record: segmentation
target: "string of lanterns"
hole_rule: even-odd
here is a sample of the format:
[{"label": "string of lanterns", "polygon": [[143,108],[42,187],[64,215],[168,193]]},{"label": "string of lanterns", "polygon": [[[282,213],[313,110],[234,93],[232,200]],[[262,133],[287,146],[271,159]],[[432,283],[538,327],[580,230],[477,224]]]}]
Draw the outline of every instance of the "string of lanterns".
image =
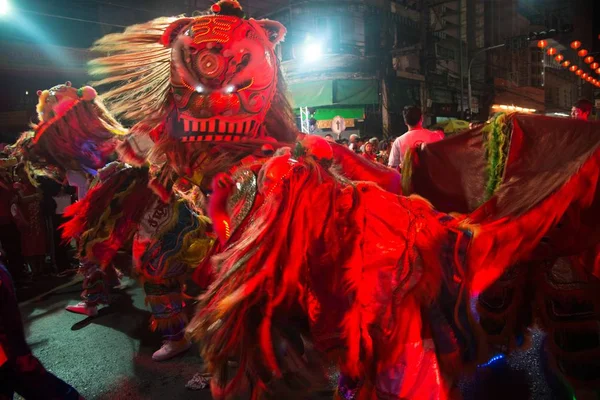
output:
[{"label": "string of lanterns", "polygon": [[[546,54],[550,56],[554,56],[554,60],[565,68],[574,73],[582,79],[591,84],[600,87],[600,80],[596,79],[591,73],[587,73],[581,68],[567,60],[565,58],[562,54],[558,53],[557,48],[551,47],[546,50]],[[594,57],[588,54],[588,50],[581,48],[582,43],[576,40],[570,43],[570,47],[577,52],[577,56],[583,59],[583,62],[589,66],[591,70],[600,76],[600,64],[595,61]],[[537,44],[538,48],[544,49],[548,46],[548,42],[545,40],[539,40]]]}]

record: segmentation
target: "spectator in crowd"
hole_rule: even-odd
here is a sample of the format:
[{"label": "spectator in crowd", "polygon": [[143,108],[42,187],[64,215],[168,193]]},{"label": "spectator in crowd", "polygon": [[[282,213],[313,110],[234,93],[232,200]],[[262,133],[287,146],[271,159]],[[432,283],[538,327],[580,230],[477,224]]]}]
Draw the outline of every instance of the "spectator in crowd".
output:
[{"label": "spectator in crowd", "polygon": [[12,279],[8,271],[0,261],[0,399],[13,399],[15,393],[28,400],[81,400],[82,398],[74,388],[47,371],[37,358],[33,354],[25,339],[25,334]]},{"label": "spectator in crowd", "polygon": [[40,177],[38,180],[38,184],[42,194],[42,198],[41,207],[44,224],[46,228],[47,250],[46,265],[51,265],[52,271],[55,274],[59,272],[59,265],[57,261],[56,252],[57,246],[61,245],[60,235],[57,235],[59,228],[54,222],[54,218],[57,208],[57,204],[54,197],[61,191],[61,185],[51,179],[44,177]]},{"label": "spectator in crowd", "polygon": [[[8,172],[0,176],[0,245],[5,249],[4,257],[8,268],[10,272],[17,280],[21,281],[25,280],[26,276],[24,268],[25,264],[22,254],[20,233],[13,219],[11,211],[11,204],[12,200],[16,194],[13,188],[13,179],[12,174]],[[7,169],[7,171],[12,171],[12,169]]]},{"label": "spectator in crowd", "polygon": [[349,138],[349,149],[357,153],[360,151],[360,146],[359,141],[360,143],[360,137],[356,134],[351,134]]},{"label": "spectator in crowd", "polygon": [[378,162],[379,162],[383,164],[387,164],[389,159],[390,147],[390,143],[388,140],[384,140],[379,143],[378,150],[377,158]]},{"label": "spectator in crowd", "polygon": [[377,137],[373,137],[369,139],[369,141],[374,147],[375,152],[379,151],[378,150],[379,144],[379,139]]},{"label": "spectator in crowd", "polygon": [[364,148],[365,142],[360,136],[357,142],[358,153],[364,153]]},{"label": "spectator in crowd", "polygon": [[370,141],[364,145],[364,151],[362,155],[365,158],[373,162],[377,162],[377,155],[375,151],[375,147],[373,143]]},{"label": "spectator in crowd", "polygon": [[408,132],[396,139],[392,145],[388,162],[388,166],[395,168],[401,168],[402,160],[407,150],[424,144],[431,143],[441,140],[445,137],[438,132],[434,132],[423,128],[423,119],[421,111],[417,106],[406,106],[403,111],[404,121],[408,128]]},{"label": "spectator in crowd", "polygon": [[80,200],[84,198],[89,188],[89,179],[87,175],[82,172],[78,171],[74,171],[70,170],[66,174],[68,182],[70,186],[76,188],[77,192],[77,200]]},{"label": "spectator in crowd", "polygon": [[593,106],[590,100],[584,99],[579,99],[573,106],[571,112],[571,118],[578,119],[587,121],[591,114]]},{"label": "spectator in crowd", "polygon": [[349,140],[345,138],[343,138],[337,141],[340,145],[347,147],[349,147]]},{"label": "spectator in crowd", "polygon": [[31,183],[23,165],[19,165],[16,170],[16,174],[14,186],[17,195],[13,197],[13,202],[11,206],[11,213],[21,234],[21,244],[22,254],[26,261],[33,276],[38,277],[44,273],[45,258],[47,254],[47,235],[46,223],[42,211],[42,204],[43,196],[40,190]]},{"label": "spectator in crowd", "polygon": [[332,135],[330,134],[326,134],[324,137],[325,140],[329,142],[335,142],[335,141]]},{"label": "spectator in crowd", "polygon": [[73,187],[67,187],[63,186],[57,194],[53,198],[56,204],[55,212],[52,217],[52,230],[54,249],[53,255],[59,271],[62,271],[70,267],[73,261],[69,257],[70,244],[63,242],[61,238],[60,226],[66,222],[63,216],[65,209],[72,204],[72,199],[74,191]]}]

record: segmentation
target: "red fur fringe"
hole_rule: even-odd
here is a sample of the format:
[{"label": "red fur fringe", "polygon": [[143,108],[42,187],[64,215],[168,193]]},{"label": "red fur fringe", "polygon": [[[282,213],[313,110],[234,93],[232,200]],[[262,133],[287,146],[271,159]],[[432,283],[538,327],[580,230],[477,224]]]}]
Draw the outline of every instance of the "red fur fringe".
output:
[{"label": "red fur fringe", "polygon": [[172,194],[160,181],[159,179],[155,178],[154,178],[149,181],[148,186],[161,200],[164,203],[169,203],[171,198]]},{"label": "red fur fringe", "polygon": [[124,162],[137,167],[141,167],[146,163],[146,159],[142,155],[138,154],[129,141],[124,141],[118,144],[117,150],[120,160]]},{"label": "red fur fringe", "polygon": [[152,198],[152,192],[147,188],[148,170],[129,168],[114,174],[106,181],[100,183],[87,193],[85,198],[69,207],[65,211],[65,217],[71,219],[62,226],[63,231],[62,236],[64,240],[78,239],[79,253],[89,262],[96,263],[104,267],[111,263],[117,253],[133,236],[137,228],[138,223]]}]

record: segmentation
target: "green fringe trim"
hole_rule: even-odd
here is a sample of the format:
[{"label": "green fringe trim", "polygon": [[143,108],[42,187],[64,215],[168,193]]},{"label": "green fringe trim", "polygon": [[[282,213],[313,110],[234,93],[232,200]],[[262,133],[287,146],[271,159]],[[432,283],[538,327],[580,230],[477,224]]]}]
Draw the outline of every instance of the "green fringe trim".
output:
[{"label": "green fringe trim", "polygon": [[512,128],[512,124],[508,114],[500,113],[495,116],[492,122],[483,129],[483,133],[488,135],[486,144],[487,168],[487,175],[488,175],[485,193],[485,201],[489,200],[495,193],[501,184],[504,173],[510,140],[510,136]]}]

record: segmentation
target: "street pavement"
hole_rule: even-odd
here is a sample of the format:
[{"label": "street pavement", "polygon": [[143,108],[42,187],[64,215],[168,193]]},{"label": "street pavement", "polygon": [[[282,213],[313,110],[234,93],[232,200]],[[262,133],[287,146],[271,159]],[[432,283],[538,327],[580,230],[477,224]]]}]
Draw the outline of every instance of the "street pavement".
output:
[{"label": "street pavement", "polygon": [[[28,333],[28,340],[34,353],[49,370],[75,387],[86,399],[125,399],[129,400],[178,399],[211,399],[209,390],[191,391],[185,388],[186,382],[203,369],[202,361],[195,347],[184,355],[162,363],[153,362],[150,355],[161,346],[161,336],[148,330],[150,313],[144,302],[143,290],[133,280],[127,280],[128,287],[114,294],[114,304],[101,310],[98,317],[91,318],[63,311],[66,305],[79,301],[81,282],[75,281],[53,293],[23,303],[21,308]],[[465,400],[488,399],[500,399],[523,400],[529,399],[560,400],[573,398],[560,387],[549,381],[543,371],[540,359],[543,334],[536,332],[530,349],[479,369],[459,384]]]},{"label": "street pavement", "polygon": [[194,348],[181,357],[162,363],[152,362],[151,355],[161,344],[161,336],[148,330],[150,313],[144,304],[143,289],[135,285],[114,295],[114,304],[101,310],[95,319],[64,311],[65,306],[78,301],[81,287],[79,283],[21,307],[28,335],[28,340],[34,353],[47,369],[76,388],[86,399],[125,399],[129,400],[148,399],[210,399],[209,390],[191,391],[185,388],[186,382],[202,369],[202,360]]}]

